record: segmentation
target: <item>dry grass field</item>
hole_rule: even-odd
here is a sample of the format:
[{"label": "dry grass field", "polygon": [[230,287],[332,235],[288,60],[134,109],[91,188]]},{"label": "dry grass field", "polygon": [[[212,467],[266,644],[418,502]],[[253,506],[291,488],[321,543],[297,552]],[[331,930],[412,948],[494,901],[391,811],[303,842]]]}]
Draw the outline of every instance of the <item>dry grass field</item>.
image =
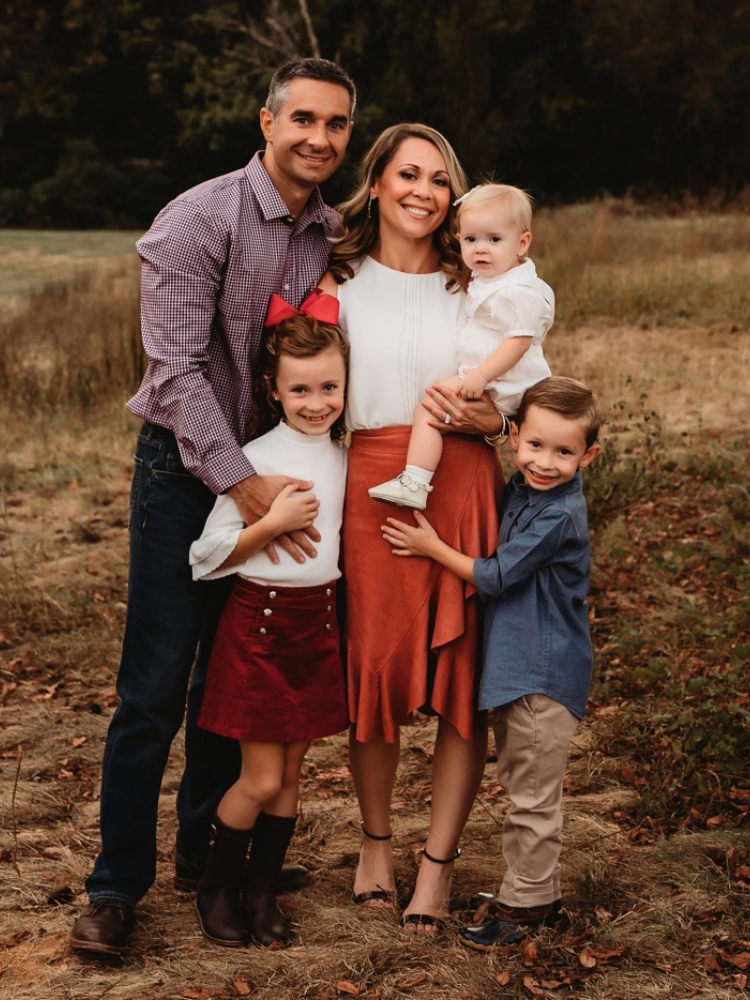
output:
[{"label": "dry grass field", "polygon": [[[293,945],[284,951],[220,950],[200,937],[191,899],[171,888],[174,811],[182,748],[176,743],[162,790],[158,882],[139,908],[132,949],[124,960],[98,961],[70,951],[66,935],[85,902],[83,883],[98,847],[98,782],[104,736],[116,699],[114,684],[124,612],[130,462],[137,424],[121,407],[138,374],[136,262],[130,234],[0,234],[0,374],[5,448],[0,456],[0,996],[9,1000],[178,1000],[324,1000],[352,996],[368,1000],[480,1000],[539,996],[618,1000],[746,997],[750,964],[750,467],[750,219],[743,216],[658,218],[633,206],[605,203],[540,214],[535,259],[558,293],[559,322],[547,341],[552,370],[585,379],[599,392],[607,414],[604,460],[588,476],[595,566],[591,597],[596,673],[589,715],[576,737],[567,782],[563,891],[568,920],[563,928],[489,958],[461,949],[451,928],[436,942],[401,935],[393,915],[367,911],[350,903],[360,833],[343,736],[316,743],[308,755],[294,855],[314,867],[315,884],[286,901],[298,929]],[[500,833],[506,801],[489,758],[484,782],[465,834],[452,897],[457,924],[468,919],[467,900],[476,888],[497,888],[501,875]],[[431,725],[427,720],[406,733],[395,824],[399,879],[406,895],[426,829]]]}]

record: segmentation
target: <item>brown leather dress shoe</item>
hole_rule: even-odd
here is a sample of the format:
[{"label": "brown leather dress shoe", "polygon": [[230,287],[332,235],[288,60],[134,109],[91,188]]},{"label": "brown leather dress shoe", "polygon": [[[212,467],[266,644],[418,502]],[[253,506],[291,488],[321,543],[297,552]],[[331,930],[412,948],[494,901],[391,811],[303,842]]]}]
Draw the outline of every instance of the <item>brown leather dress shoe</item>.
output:
[{"label": "brown leather dress shoe", "polygon": [[76,921],[71,931],[70,942],[73,948],[103,954],[119,955],[125,950],[133,927],[133,907],[128,903],[119,899],[97,898]]}]

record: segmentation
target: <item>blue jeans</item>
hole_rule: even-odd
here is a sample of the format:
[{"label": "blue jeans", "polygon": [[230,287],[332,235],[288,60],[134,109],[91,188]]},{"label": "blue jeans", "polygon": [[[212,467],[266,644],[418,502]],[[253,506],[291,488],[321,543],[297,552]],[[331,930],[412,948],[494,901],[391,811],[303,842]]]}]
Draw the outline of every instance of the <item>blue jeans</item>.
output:
[{"label": "blue jeans", "polygon": [[213,633],[228,588],[226,581],[194,583],[188,561],[189,546],[201,533],[215,497],[205,485],[184,468],[172,433],[145,423],[139,434],[130,502],[130,557],[127,615],[117,689],[120,700],[109,729],[104,753],[100,807],[102,848],[85,886],[90,898],[116,898],[135,904],[147,891],[155,879],[157,810],[161,784],[171,745],[184,720],[187,706],[185,767],[177,799],[178,824],[177,855],[180,860],[201,866],[206,857],[210,819],[221,796],[237,776],[239,761],[237,744],[199,729],[196,724]]}]

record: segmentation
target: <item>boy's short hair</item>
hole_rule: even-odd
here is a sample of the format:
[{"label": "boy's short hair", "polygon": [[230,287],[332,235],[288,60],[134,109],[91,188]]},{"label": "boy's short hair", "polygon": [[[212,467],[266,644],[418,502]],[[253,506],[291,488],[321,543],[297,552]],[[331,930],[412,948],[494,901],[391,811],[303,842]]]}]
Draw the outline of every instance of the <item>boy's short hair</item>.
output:
[{"label": "boy's short hair", "polygon": [[344,69],[330,60],[318,58],[303,58],[288,62],[280,67],[273,75],[270,84],[265,106],[277,121],[287,99],[289,83],[298,78],[330,83],[341,86],[348,92],[350,99],[350,119],[353,118],[356,101],[356,90],[354,82]]},{"label": "boy's short hair", "polygon": [[520,428],[531,405],[551,410],[571,419],[577,419],[585,429],[586,447],[590,448],[596,442],[602,421],[602,414],[599,402],[593,391],[581,382],[571,378],[562,376],[550,376],[540,381],[525,391],[514,423]]},{"label": "boy's short hair", "polygon": [[509,185],[494,183],[487,183],[475,187],[460,199],[457,218],[460,222],[461,212],[466,209],[489,205],[493,203],[509,212],[515,224],[521,232],[530,231],[533,211],[533,200],[529,194],[522,189]]}]

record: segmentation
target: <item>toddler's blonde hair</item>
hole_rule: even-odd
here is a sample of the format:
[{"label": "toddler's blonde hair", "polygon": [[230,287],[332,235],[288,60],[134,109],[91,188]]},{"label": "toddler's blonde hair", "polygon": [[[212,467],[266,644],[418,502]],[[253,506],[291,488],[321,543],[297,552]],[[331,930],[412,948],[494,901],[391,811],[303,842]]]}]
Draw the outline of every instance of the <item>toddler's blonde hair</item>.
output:
[{"label": "toddler's blonde hair", "polygon": [[487,183],[475,187],[460,199],[458,204],[457,221],[459,225],[463,211],[489,205],[493,203],[509,212],[514,223],[521,232],[530,231],[533,211],[533,201],[530,195],[521,189],[510,185],[494,183]]}]

